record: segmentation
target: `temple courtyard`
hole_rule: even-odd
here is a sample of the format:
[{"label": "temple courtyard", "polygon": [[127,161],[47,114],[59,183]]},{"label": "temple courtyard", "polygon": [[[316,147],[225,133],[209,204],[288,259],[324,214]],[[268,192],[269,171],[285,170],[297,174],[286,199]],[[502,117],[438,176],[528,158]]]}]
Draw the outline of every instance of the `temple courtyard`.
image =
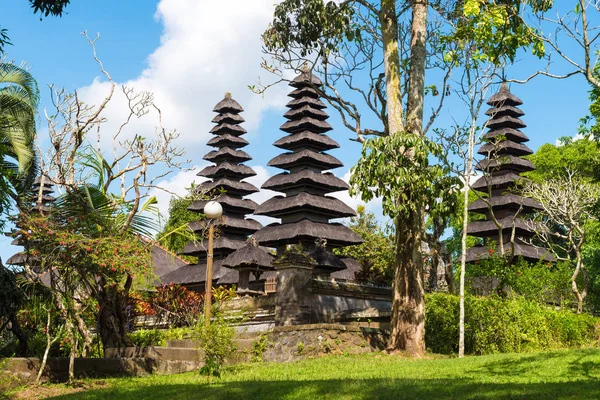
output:
[{"label": "temple courtyard", "polygon": [[8,394],[8,398],[113,399],[311,399],[580,399],[598,399],[600,392],[600,349],[586,349],[524,354],[504,354],[456,359],[432,355],[424,359],[415,360],[379,353],[356,356],[335,355],[289,363],[249,363],[227,367],[220,378],[208,378],[192,372],[178,375],[96,380],[82,380],[72,386],[60,385],[44,385],[35,389],[19,388]]}]

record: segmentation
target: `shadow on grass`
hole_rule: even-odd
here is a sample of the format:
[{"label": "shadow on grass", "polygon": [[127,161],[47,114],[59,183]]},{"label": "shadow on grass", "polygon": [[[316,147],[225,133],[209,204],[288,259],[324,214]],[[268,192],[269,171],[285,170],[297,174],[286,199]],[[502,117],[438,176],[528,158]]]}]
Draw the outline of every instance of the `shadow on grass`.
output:
[{"label": "shadow on grass", "polygon": [[481,383],[466,379],[400,379],[342,380],[276,381],[254,381],[202,384],[160,385],[94,390],[67,396],[54,397],[57,399],[112,399],[116,400],[139,399],[275,399],[456,399],[597,399],[600,394],[600,382],[596,380],[558,383]]},{"label": "shadow on grass", "polygon": [[[593,378],[600,379],[600,361],[599,361],[600,350],[586,349],[579,350],[568,350],[533,354],[529,356],[523,356],[517,359],[508,355],[506,359],[489,362],[470,371],[470,373],[485,374],[492,376],[507,378],[514,377],[520,377],[525,375],[532,376],[538,376],[537,371],[541,371],[539,376],[546,376],[549,368],[553,368],[552,378],[559,379],[588,378]],[[600,398],[600,392],[597,397]]]}]

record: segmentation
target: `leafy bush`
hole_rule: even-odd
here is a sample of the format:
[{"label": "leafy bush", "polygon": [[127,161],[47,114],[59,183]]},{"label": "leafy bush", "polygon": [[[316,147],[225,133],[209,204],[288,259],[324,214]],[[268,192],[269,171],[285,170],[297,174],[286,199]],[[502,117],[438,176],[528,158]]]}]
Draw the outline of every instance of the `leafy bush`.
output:
[{"label": "leafy bush", "polygon": [[166,330],[152,329],[142,329],[129,333],[129,337],[136,347],[161,346],[166,346],[166,342],[169,340],[179,340],[193,338],[193,328],[171,328]]},{"label": "leafy bush", "polygon": [[[497,296],[481,297],[467,296],[465,300],[465,353],[477,355],[510,352],[525,352],[565,348],[580,347],[594,344],[599,338],[600,319],[586,314],[576,314],[566,310],[559,311],[553,310],[533,301],[519,297],[504,299]],[[426,322],[426,347],[434,353],[452,354],[458,352],[458,342],[459,300],[458,296],[440,293],[427,295]]]},{"label": "leafy bush", "polygon": [[155,329],[142,329],[128,334],[128,335],[131,340],[136,347],[162,346],[166,346],[165,332],[167,331]]}]

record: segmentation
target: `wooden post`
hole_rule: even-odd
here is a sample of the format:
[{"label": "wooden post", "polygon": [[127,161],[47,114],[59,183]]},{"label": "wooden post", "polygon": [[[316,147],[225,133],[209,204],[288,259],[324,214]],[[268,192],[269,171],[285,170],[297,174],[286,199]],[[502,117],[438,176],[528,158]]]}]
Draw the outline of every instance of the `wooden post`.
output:
[{"label": "wooden post", "polygon": [[214,226],[213,221],[209,220],[208,252],[207,259],[207,263],[205,285],[205,325],[207,328],[210,324],[211,314],[212,290],[212,278],[213,256],[213,246]]}]

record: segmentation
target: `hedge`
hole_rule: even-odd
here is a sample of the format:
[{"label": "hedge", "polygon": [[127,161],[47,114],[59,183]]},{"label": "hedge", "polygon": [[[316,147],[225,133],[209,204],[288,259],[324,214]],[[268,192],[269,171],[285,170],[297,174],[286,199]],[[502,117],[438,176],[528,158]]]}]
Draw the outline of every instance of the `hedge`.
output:
[{"label": "hedge", "polygon": [[[511,352],[526,352],[568,348],[575,348],[598,345],[600,338],[600,319],[587,314],[576,314],[567,310],[555,310],[521,297],[506,299],[496,296],[478,297],[468,295],[465,299],[465,353],[477,355]],[[434,353],[453,354],[458,352],[459,320],[459,297],[455,295],[436,293],[426,296],[426,345],[428,350]]]}]

